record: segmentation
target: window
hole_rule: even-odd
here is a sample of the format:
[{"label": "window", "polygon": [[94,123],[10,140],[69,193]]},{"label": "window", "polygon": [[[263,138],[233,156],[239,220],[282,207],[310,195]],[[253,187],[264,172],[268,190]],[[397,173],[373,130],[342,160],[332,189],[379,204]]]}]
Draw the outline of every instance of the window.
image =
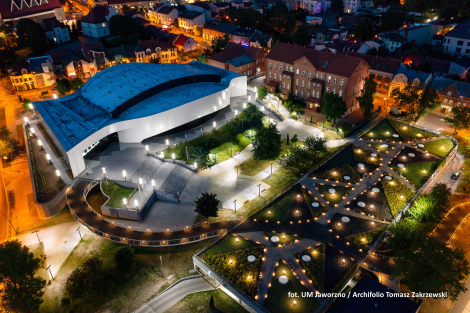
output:
[{"label": "window", "polygon": [[298,94],[298,90],[295,90],[295,95],[297,98]]},{"label": "window", "polygon": [[339,95],[341,98],[342,94],[342,90],[339,90]]},{"label": "window", "polygon": [[301,85],[301,87],[304,87],[304,80],[302,80]]},{"label": "window", "polygon": [[380,75],[376,76],[376,78],[377,80],[382,81],[383,80],[383,76],[378,76]]},{"label": "window", "polygon": [[275,72],[274,74],[274,80],[278,79],[277,78],[277,74]]},{"label": "window", "polygon": [[271,80],[272,76],[271,72],[269,72],[269,73],[269,77]]},{"label": "window", "polygon": [[335,76],[333,80],[333,85],[336,85],[337,83],[337,79]]},{"label": "window", "polygon": [[300,70],[298,68],[296,71],[297,76],[298,75],[300,74]]},{"label": "window", "polygon": [[320,79],[323,80],[323,74],[321,74]]},{"label": "window", "polygon": [[390,77],[384,77],[384,81],[386,82],[390,82],[391,81]]},{"label": "window", "polygon": [[308,78],[311,79],[312,75],[311,71],[309,71]]},{"label": "window", "polygon": [[289,83],[287,83],[287,89],[289,89]]},{"label": "window", "polygon": [[320,96],[320,95],[319,91],[317,91],[316,96],[318,99]]},{"label": "window", "polygon": [[330,83],[331,77],[332,76],[328,76],[327,81],[328,85]]},{"label": "window", "polygon": [[451,91],[447,92],[447,96],[451,96],[453,94],[450,92]]},{"label": "window", "polygon": [[306,95],[307,100],[310,96],[310,94],[308,92]]},{"label": "window", "polygon": [[448,98],[444,99],[444,104],[447,104],[448,103],[448,99],[446,99]]},{"label": "window", "polygon": [[274,66],[274,70],[277,70],[277,63],[275,63]]},{"label": "window", "polygon": [[281,63],[279,66],[279,70],[282,71],[283,65]]},{"label": "window", "polygon": [[302,77],[305,77],[305,73],[306,73],[304,69],[302,72]]},{"label": "window", "polygon": [[326,87],[326,92],[329,92],[329,87]]},{"label": "window", "polygon": [[301,91],[301,98],[304,98],[304,93],[305,92]]},{"label": "window", "polygon": [[463,46],[463,40],[459,40],[458,42],[457,40],[457,46]]},{"label": "window", "polygon": [[332,89],[333,94],[337,93],[336,92],[335,88]]},{"label": "window", "polygon": [[272,69],[272,62],[269,62],[269,68]]},{"label": "window", "polygon": [[286,86],[286,83],[284,81],[283,83],[283,87],[285,90]]},{"label": "window", "polygon": [[103,24],[102,22],[102,27],[106,27],[104,22]]},{"label": "window", "polygon": [[311,84],[312,83],[308,82],[307,88],[310,89],[311,85]]},{"label": "window", "polygon": [[461,53],[462,49],[463,48],[456,48],[456,51],[457,53]]},{"label": "window", "polygon": [[300,85],[299,84],[299,80],[297,78],[296,80],[296,86]]},{"label": "window", "polygon": [[305,66],[306,64],[306,60],[305,59],[303,63],[304,63]]},{"label": "window", "polygon": [[453,104],[453,100],[450,100],[449,103],[449,105],[452,105]]},{"label": "window", "polygon": [[319,78],[319,74],[317,72],[316,74],[316,78],[318,79]]}]

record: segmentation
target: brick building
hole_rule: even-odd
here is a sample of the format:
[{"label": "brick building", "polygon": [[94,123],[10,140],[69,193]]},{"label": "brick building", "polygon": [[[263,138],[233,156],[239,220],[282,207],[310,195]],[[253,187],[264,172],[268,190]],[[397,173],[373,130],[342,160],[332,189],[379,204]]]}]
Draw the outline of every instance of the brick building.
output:
[{"label": "brick building", "polygon": [[309,48],[277,42],[266,57],[267,74],[266,77],[266,84],[268,91],[278,93],[285,97],[291,92],[295,97],[306,101],[306,109],[315,112],[321,112],[321,100],[324,93],[329,92],[337,93],[345,100],[348,109],[346,115],[359,108],[356,98],[360,93],[363,86],[363,80],[368,74],[369,65],[362,58],[345,54],[336,54],[326,51],[320,51]]},{"label": "brick building", "polygon": [[450,114],[453,107],[462,105],[466,107],[466,106],[470,105],[470,83],[461,82],[443,78],[435,78],[431,84],[430,88],[436,90],[438,94],[441,104],[440,113]]}]

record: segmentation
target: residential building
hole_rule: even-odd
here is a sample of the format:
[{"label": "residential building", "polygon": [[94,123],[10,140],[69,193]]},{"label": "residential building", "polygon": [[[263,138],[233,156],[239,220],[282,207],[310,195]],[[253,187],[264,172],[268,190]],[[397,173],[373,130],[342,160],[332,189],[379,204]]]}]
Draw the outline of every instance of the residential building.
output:
[{"label": "residential building", "polygon": [[305,47],[278,42],[272,48],[266,57],[267,70],[266,81],[266,86],[270,92],[281,93],[285,98],[290,93],[296,97],[306,101],[306,109],[315,112],[321,112],[321,100],[324,93],[329,92],[336,93],[345,100],[347,107],[347,115],[358,108],[358,103],[356,97],[360,95],[360,92],[363,86],[363,80],[368,74],[369,65],[362,58],[345,54],[336,54],[326,51],[320,51]]},{"label": "residential building", "polygon": [[360,0],[343,0],[344,6],[344,12],[347,13],[355,13],[358,8],[359,10],[359,6]]},{"label": "residential building", "polygon": [[462,82],[444,78],[435,78],[431,84],[430,88],[436,90],[438,94],[441,103],[441,107],[440,112],[448,114],[451,113],[452,108],[457,106],[461,106],[467,107],[467,105],[470,105],[470,83]]},{"label": "residential building", "polygon": [[443,44],[444,40],[444,36],[442,35],[434,35],[431,40],[431,45],[434,46],[439,46]]},{"label": "residential building", "polygon": [[186,53],[189,52],[193,51],[197,49],[197,43],[193,38],[185,36],[181,34],[177,35],[176,39],[172,41],[171,40],[172,44],[176,46],[178,51],[182,51]]},{"label": "residential building", "polygon": [[9,74],[10,79],[13,86],[14,90],[19,91],[29,90],[37,88],[36,82],[34,78],[34,74],[31,70],[30,66],[28,62],[23,62],[19,63],[16,63],[12,65],[6,65],[6,69]]},{"label": "residential building", "polygon": [[85,78],[94,76],[98,72],[108,67],[109,63],[108,59],[106,58],[104,46],[102,42],[91,44],[84,44],[82,47],[82,52],[85,58],[89,70],[88,73],[85,69]]},{"label": "residential building", "polygon": [[401,47],[406,41],[406,39],[402,36],[396,33],[392,33],[388,32],[390,33],[378,34],[378,39],[382,40],[384,43],[384,47],[386,47],[387,48],[389,52],[393,52]]},{"label": "residential building", "polygon": [[320,45],[330,41],[337,40],[337,39],[345,41],[348,33],[348,30],[344,29],[338,29],[325,27],[321,27],[321,28],[313,30],[311,33],[312,37],[312,43],[315,45],[320,44]]},{"label": "residential building", "polygon": [[25,0],[21,1],[15,0],[2,0],[0,3],[0,25],[6,24],[11,27],[15,27],[18,21],[23,18],[27,18],[39,23],[48,18],[55,18],[60,21],[65,20],[66,18],[64,10],[61,5],[59,0]]},{"label": "residential building", "polygon": [[203,14],[206,22],[210,22],[212,19],[212,8],[207,1],[195,1],[197,2],[187,3],[186,2],[185,6],[188,10],[193,11],[199,12]]},{"label": "residential building", "polygon": [[[65,71],[65,75],[69,78],[74,78],[76,77],[85,78],[85,73],[88,73],[87,77],[89,77],[91,71],[89,67],[86,59],[83,54],[78,51],[70,50],[65,55],[60,58],[63,68]],[[95,67],[92,65],[93,69]]]},{"label": "residential building", "polygon": [[210,43],[215,39],[220,37],[224,37],[226,34],[229,36],[230,40],[232,40],[232,36],[238,27],[238,26],[232,24],[224,23],[219,23],[217,24],[206,24],[203,29],[203,34],[202,36],[204,41]]},{"label": "residential building", "polygon": [[90,9],[90,11],[81,21],[84,36],[88,36],[98,38],[109,36],[110,32],[108,22],[112,16],[117,14],[115,7],[105,6],[97,6]]},{"label": "residential building", "polygon": [[271,48],[272,44],[272,36],[270,35],[265,34],[259,31],[257,31],[252,37],[250,41],[250,46],[256,47],[258,48],[263,47]]},{"label": "residential building", "polygon": [[[103,3],[100,5],[106,5],[113,6],[116,10],[120,10],[123,5],[126,5],[134,9],[139,10],[142,8],[144,8],[148,10],[156,5],[160,1],[154,0],[139,1],[135,0],[109,0],[105,1],[101,0],[87,0],[90,1],[99,1],[99,3]],[[89,7],[94,7],[90,5]]]},{"label": "residential building", "polygon": [[233,33],[232,41],[239,44],[250,45],[251,41],[251,39],[257,31],[255,29],[239,27]]},{"label": "residential building", "polygon": [[[432,39],[434,35],[438,33],[440,28],[438,25],[428,24],[415,24],[410,26],[401,28],[387,33],[393,33],[397,34],[401,36],[408,42],[414,41],[418,45],[424,45],[431,44]],[[380,39],[380,34],[379,37]]]},{"label": "residential building", "polygon": [[220,52],[208,58],[208,64],[224,69],[226,69],[240,74],[248,76],[248,79],[251,79],[262,76],[266,74],[265,61],[266,55],[264,49],[261,48],[249,47],[239,44],[230,41],[225,48]]},{"label": "residential building", "polygon": [[402,67],[395,73],[391,82],[390,87],[389,96],[393,91],[394,89],[398,88],[402,89],[408,84],[412,84],[418,87],[422,90],[431,83],[433,77],[431,73],[427,73],[408,69],[406,67]]},{"label": "residential building", "polygon": [[450,65],[448,74],[451,75],[457,75],[464,79],[470,77],[469,73],[470,67],[470,58],[465,56],[460,55],[451,61],[451,65]]},{"label": "residential building", "polygon": [[158,10],[149,12],[149,17],[150,21],[154,23],[161,24],[163,28],[164,27],[168,27],[171,26],[178,17],[178,11],[175,7],[163,5],[158,8]]},{"label": "residential building", "polygon": [[385,47],[385,42],[377,38],[373,38],[375,39],[365,41],[357,51],[359,53],[367,53],[370,49],[374,48],[378,51],[381,47]]},{"label": "residential building", "polygon": [[427,56],[412,54],[408,54],[403,62],[409,68],[415,70],[419,70],[432,73],[436,77],[447,76],[450,68],[451,62],[450,60],[446,60],[434,58]]},{"label": "residential building", "polygon": [[136,62],[141,63],[146,62],[146,51],[138,44],[133,44],[135,45],[124,46],[125,50],[129,60],[129,62]]},{"label": "residential building", "polygon": [[153,39],[142,41],[140,42],[140,46],[145,50],[146,54],[146,62],[148,62],[152,59],[156,58],[160,59],[160,63],[176,63],[177,57],[177,47],[171,43],[168,42],[158,41],[152,38]]},{"label": "residential building", "polygon": [[376,93],[385,97],[389,95],[391,82],[395,74],[401,67],[401,61],[397,59],[391,58],[383,58],[371,55],[351,52],[350,51],[349,55],[363,58],[369,66],[368,73],[369,77],[373,78],[376,83]]},{"label": "residential building", "polygon": [[65,43],[70,41],[70,35],[68,26],[58,21],[57,18],[53,17],[51,18],[43,19],[42,24],[43,27],[48,38],[54,41],[54,43],[59,44]]},{"label": "residential building", "polygon": [[309,13],[314,14],[321,13],[321,1],[319,0],[300,0],[300,8],[305,9],[309,11]]},{"label": "residential building", "polygon": [[129,63],[129,59],[127,53],[124,46],[120,46],[122,47],[117,47],[106,49],[105,48],[105,53],[106,57],[109,61],[110,66],[111,66],[124,63]]},{"label": "residential building", "polygon": [[48,56],[43,56],[31,58],[27,60],[29,64],[31,71],[34,75],[34,79],[37,88],[42,88],[51,86],[56,83],[56,76],[54,70],[53,60],[51,56],[47,55]]},{"label": "residential building", "polygon": [[205,24],[205,18],[203,13],[195,11],[187,11],[182,14],[178,16],[179,28],[183,29],[187,32],[194,33],[194,31],[196,27],[200,27],[202,28]]},{"label": "residential building", "polygon": [[213,3],[209,3],[209,5],[211,8],[211,10],[212,12],[217,14],[226,9],[232,6],[230,2],[211,2]]},{"label": "residential building", "polygon": [[465,55],[470,56],[470,21],[466,21],[468,22],[463,22],[458,24],[455,28],[447,33],[444,38],[444,51],[454,54]]}]

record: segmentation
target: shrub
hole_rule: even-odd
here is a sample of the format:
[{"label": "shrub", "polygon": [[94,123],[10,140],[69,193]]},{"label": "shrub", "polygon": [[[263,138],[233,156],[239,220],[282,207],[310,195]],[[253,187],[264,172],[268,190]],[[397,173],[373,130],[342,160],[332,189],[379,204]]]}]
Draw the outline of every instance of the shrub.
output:
[{"label": "shrub", "polygon": [[134,251],[132,247],[126,245],[120,247],[115,251],[114,255],[114,259],[116,266],[119,271],[131,271],[133,266],[134,258]]},{"label": "shrub", "polygon": [[[307,275],[313,282],[320,292],[324,292],[325,284],[325,244],[321,244],[320,246],[315,246],[296,254],[296,257],[299,261],[301,266],[305,271]],[[310,262],[306,262],[302,261],[302,255],[308,255],[312,258]]]}]

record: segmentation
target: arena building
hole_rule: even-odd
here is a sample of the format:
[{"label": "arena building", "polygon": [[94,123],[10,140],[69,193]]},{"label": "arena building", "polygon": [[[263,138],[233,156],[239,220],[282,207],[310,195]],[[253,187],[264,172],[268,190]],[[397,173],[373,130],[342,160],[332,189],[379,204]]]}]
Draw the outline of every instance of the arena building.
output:
[{"label": "arena building", "polygon": [[145,139],[171,130],[211,115],[229,105],[231,97],[243,96],[247,94],[247,80],[245,76],[194,61],[187,64],[166,64],[132,63],[117,65],[102,71],[95,75],[78,91],[71,95],[53,100],[34,102],[35,107],[57,141],[67,153],[72,172],[76,176],[86,169],[84,156],[102,141],[117,137],[119,142],[138,143]]}]

